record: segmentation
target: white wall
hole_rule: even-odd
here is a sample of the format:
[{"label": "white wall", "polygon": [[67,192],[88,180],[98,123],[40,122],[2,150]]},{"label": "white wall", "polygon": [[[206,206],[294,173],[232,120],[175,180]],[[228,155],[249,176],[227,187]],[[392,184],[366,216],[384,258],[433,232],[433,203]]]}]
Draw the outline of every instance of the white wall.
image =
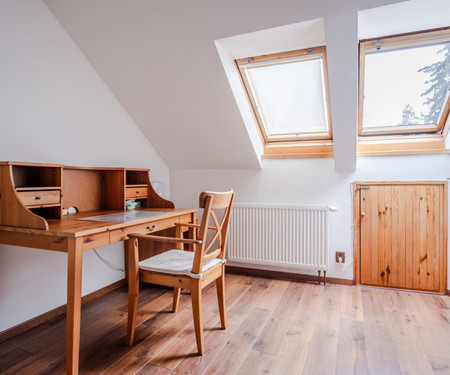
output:
[{"label": "white wall", "polygon": [[[236,202],[251,203],[270,203],[337,206],[339,211],[330,213],[331,232],[330,237],[330,269],[327,276],[346,279],[353,279],[353,228],[353,213],[351,189],[352,182],[357,181],[386,180],[445,180],[450,177],[450,158],[448,154],[439,155],[368,157],[358,158],[357,171],[341,171],[335,170],[333,158],[311,159],[263,159],[263,166],[261,170],[188,170],[172,171],[170,176],[172,199],[178,207],[189,207],[196,206],[199,192],[203,190],[219,191],[233,188],[236,192]],[[346,251],[346,265],[335,264],[334,254],[337,250]],[[299,273],[308,273],[303,270]]]},{"label": "white wall", "polygon": [[[59,163],[69,165],[92,166],[122,166],[151,168],[151,179],[169,182],[169,170],[137,127],[42,1],[28,0],[15,1],[0,1],[0,160]],[[61,305],[66,302],[66,278],[67,258],[65,254],[26,248],[0,245],[0,332]],[[123,278],[124,273],[112,270],[98,260],[91,250],[83,256],[83,294],[89,293]],[[119,243],[99,249],[100,253],[113,263],[123,268],[123,245]]]}]

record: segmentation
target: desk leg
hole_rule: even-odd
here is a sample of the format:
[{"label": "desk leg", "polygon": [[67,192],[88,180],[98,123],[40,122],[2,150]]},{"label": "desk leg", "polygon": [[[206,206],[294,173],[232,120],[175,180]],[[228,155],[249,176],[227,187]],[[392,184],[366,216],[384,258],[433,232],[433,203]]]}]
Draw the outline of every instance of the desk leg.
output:
[{"label": "desk leg", "polygon": [[[178,238],[183,238],[183,231],[181,226],[177,226],[176,228],[175,226],[175,237]],[[176,249],[181,250],[186,250],[184,244],[180,243],[177,243],[176,245]]]},{"label": "desk leg", "polygon": [[128,315],[127,328],[126,345],[130,346],[133,345],[136,325],[136,319],[138,302],[139,286],[139,264],[138,241],[136,238],[126,240],[126,250],[128,279]]},{"label": "desk leg", "polygon": [[79,360],[80,332],[81,304],[82,267],[82,238],[70,238],[68,248],[68,261],[67,304],[67,324],[66,347],[66,373],[69,374],[74,375],[78,374]]}]

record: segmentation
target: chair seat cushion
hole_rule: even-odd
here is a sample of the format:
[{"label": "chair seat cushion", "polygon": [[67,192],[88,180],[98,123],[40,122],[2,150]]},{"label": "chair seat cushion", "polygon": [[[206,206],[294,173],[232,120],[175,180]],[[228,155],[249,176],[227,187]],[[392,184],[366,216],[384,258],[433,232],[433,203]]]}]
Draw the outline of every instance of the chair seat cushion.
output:
[{"label": "chair seat cushion", "polygon": [[[156,272],[180,275],[187,275],[196,278],[202,278],[204,274],[194,274],[191,272],[194,258],[194,253],[189,251],[185,251],[173,249],[144,260],[139,263],[140,269],[149,271]],[[225,263],[222,259],[215,258],[203,263],[202,268],[202,272],[205,272],[209,269],[220,263]]]}]

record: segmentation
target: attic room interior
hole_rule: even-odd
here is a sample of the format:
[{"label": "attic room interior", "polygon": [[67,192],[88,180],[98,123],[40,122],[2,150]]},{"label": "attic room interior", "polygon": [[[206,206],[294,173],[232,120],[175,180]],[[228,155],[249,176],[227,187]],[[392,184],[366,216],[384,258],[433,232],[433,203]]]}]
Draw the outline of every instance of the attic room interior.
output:
[{"label": "attic room interior", "polygon": [[[326,0],[234,1],[4,0],[0,2],[0,96],[0,374],[450,374],[450,309],[448,253],[448,181],[450,177],[450,3],[446,0]],[[174,271],[175,255],[189,265]]]}]

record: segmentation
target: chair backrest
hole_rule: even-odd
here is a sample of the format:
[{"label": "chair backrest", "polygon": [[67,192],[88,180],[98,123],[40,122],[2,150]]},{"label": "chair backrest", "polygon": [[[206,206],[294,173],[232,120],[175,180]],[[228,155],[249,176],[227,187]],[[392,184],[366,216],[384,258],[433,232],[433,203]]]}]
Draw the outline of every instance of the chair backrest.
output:
[{"label": "chair backrest", "polygon": [[[196,246],[193,264],[192,272],[198,274],[202,273],[202,266],[203,262],[216,258],[224,259],[225,255],[226,243],[232,208],[235,193],[231,190],[227,192],[210,192],[206,191],[201,193],[199,197],[199,207],[203,209],[203,213],[198,234],[198,239],[202,241],[201,245]],[[217,218],[216,210],[224,210],[221,220]],[[211,248],[215,243],[218,247]]]}]

